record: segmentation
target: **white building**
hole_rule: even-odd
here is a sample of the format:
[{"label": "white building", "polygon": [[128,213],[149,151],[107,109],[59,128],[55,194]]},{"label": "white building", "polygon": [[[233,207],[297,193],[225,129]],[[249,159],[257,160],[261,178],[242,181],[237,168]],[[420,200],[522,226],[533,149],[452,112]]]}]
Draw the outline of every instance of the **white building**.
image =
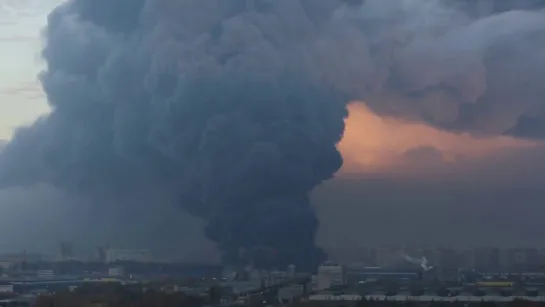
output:
[{"label": "white building", "polygon": [[105,253],[106,262],[111,263],[111,262],[122,261],[148,262],[151,260],[151,255],[149,251],[144,249],[137,250],[129,249],[118,249],[108,248]]},{"label": "white building", "polygon": [[339,286],[344,284],[344,273],[343,266],[335,263],[327,262],[318,267],[317,282],[317,288],[321,290],[321,289],[325,289],[329,288],[333,286]]}]

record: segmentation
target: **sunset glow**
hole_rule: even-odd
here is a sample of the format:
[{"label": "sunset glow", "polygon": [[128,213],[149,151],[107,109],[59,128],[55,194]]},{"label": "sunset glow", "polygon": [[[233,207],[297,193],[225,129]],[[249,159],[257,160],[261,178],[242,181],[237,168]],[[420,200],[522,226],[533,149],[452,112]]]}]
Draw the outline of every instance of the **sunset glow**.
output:
[{"label": "sunset glow", "polygon": [[442,131],[430,126],[420,123],[414,123],[392,118],[378,116],[362,103],[351,103],[349,107],[349,116],[346,120],[346,127],[344,136],[338,147],[345,160],[342,173],[375,173],[404,171],[417,169],[423,172],[442,165],[485,158],[490,155],[506,150],[529,148],[537,146],[535,142],[505,137],[475,137],[466,133],[458,134]]}]

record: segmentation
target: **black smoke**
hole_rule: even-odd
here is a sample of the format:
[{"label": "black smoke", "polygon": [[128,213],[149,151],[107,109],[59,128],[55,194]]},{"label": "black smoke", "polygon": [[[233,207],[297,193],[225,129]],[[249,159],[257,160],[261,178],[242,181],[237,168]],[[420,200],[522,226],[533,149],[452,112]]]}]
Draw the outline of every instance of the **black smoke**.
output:
[{"label": "black smoke", "polygon": [[[21,128],[2,153],[0,178],[5,185],[45,182],[80,193],[108,195],[135,193],[135,187],[148,183],[178,197],[184,209],[208,222],[206,232],[233,262],[246,249],[280,264],[315,265],[324,255],[313,243],[318,223],[307,194],[339,169],[343,161],[335,146],[343,134],[346,103],[351,99],[364,100],[374,112],[427,122],[439,128],[483,134],[508,134],[527,137],[542,137],[545,89],[540,82],[544,77],[545,18],[535,7],[507,7],[495,2],[479,1],[480,5],[453,5],[448,1],[431,1],[239,0],[72,0],[56,8],[48,18],[43,55],[47,65],[40,77],[52,111],[29,127]],[[264,250],[274,255],[262,256]]]},{"label": "black smoke", "polygon": [[324,253],[314,244],[318,221],[309,201],[309,192],[319,183],[332,177],[342,164],[342,159],[335,146],[343,134],[347,97],[316,76],[310,59],[305,58],[309,35],[316,35],[316,24],[305,17],[304,7],[297,1],[257,1],[252,5],[246,1],[115,1],[77,0],[60,5],[49,15],[43,54],[47,67],[40,77],[52,111],[31,126],[20,129],[3,153],[3,178],[5,184],[26,184],[45,181],[63,188],[84,193],[119,194],[128,193],[143,181],[163,188],[166,193],[179,194],[183,208],[207,221],[206,233],[208,238],[216,242],[229,262],[237,261],[242,250],[251,251],[246,260],[260,265],[265,257],[276,265],[295,264],[302,267],[311,267],[324,259]]}]

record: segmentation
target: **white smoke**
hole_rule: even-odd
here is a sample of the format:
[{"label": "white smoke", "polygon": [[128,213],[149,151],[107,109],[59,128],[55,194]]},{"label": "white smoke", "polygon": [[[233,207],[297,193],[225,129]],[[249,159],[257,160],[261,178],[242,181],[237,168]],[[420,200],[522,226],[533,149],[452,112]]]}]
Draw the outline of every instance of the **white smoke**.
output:
[{"label": "white smoke", "polygon": [[434,266],[428,266],[428,261],[426,257],[424,256],[423,256],[420,258],[415,258],[410,256],[404,252],[401,252],[402,257],[407,261],[414,264],[418,265],[426,272],[434,268],[432,267]]}]

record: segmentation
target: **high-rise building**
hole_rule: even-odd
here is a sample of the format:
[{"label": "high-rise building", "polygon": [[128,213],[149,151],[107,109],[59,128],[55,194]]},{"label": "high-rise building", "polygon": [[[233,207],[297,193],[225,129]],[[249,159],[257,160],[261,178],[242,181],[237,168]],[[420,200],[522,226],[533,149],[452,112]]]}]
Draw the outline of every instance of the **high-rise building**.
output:
[{"label": "high-rise building", "polygon": [[334,286],[339,286],[344,284],[344,270],[342,265],[330,262],[326,262],[318,267],[317,282],[317,289],[327,289]]},{"label": "high-rise building", "polygon": [[489,247],[481,247],[473,249],[472,266],[477,269],[492,270],[497,270],[500,266],[500,252],[499,248]]},{"label": "high-rise building", "polygon": [[103,263],[106,262],[106,254],[108,247],[105,247],[101,246],[97,248],[96,253],[96,257],[98,261],[99,262]]},{"label": "high-rise building", "polygon": [[401,258],[398,250],[392,248],[380,247],[375,249],[374,250],[374,263],[373,265],[380,267],[392,267],[399,263],[401,260]]},{"label": "high-rise building", "polygon": [[60,243],[60,260],[62,261],[73,260],[74,258],[74,245],[72,242],[66,241],[64,241]]},{"label": "high-rise building", "polygon": [[452,249],[441,248],[434,250],[432,258],[434,266],[444,269],[455,269],[459,268],[462,264],[461,257],[457,251]]},{"label": "high-rise building", "polygon": [[524,248],[511,248],[502,250],[500,254],[500,264],[503,269],[508,271],[515,269],[540,269],[540,255],[538,249]]},{"label": "high-rise building", "polygon": [[291,278],[295,277],[296,273],[296,266],[292,264],[293,265],[289,265],[287,269],[287,274],[289,278]]},{"label": "high-rise building", "polygon": [[462,268],[466,269],[473,268],[474,263],[473,258],[473,250],[471,249],[466,249],[458,252],[459,258],[459,267]]}]

